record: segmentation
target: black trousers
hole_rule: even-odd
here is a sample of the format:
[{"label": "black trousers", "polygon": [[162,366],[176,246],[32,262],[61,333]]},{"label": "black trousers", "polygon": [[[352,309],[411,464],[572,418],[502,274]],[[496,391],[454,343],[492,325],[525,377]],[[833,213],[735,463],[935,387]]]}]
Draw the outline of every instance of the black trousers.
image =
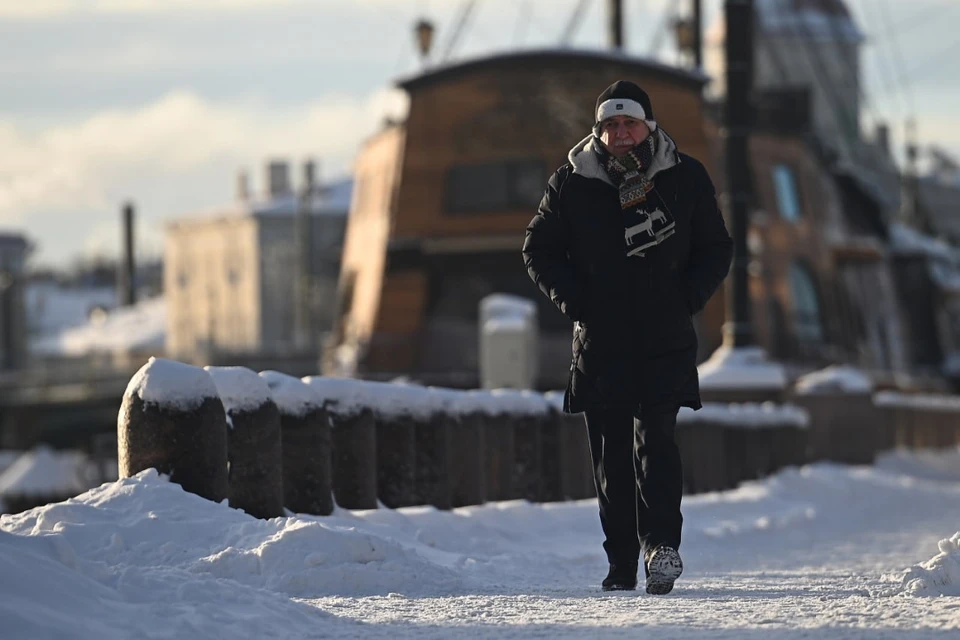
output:
[{"label": "black trousers", "polygon": [[662,407],[649,411],[642,411],[639,420],[629,408],[614,407],[585,411],[602,527],[605,535],[604,547],[610,563],[637,563],[640,555],[662,544],[680,548],[682,517],[680,509],[682,493],[682,471],[680,454],[674,437],[679,407]]}]

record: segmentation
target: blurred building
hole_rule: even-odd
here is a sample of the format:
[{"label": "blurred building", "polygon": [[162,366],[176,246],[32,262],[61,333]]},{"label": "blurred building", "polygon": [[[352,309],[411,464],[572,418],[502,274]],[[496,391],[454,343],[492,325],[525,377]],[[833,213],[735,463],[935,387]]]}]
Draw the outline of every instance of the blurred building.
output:
[{"label": "blurred building", "polygon": [[264,195],[251,196],[245,175],[239,178],[236,204],[219,210],[190,216],[168,225],[165,246],[164,287],[167,309],[166,345],[169,356],[191,362],[215,364],[239,363],[266,369],[273,365],[292,370],[302,367],[307,372],[316,372],[318,351],[324,333],[332,326],[344,230],[352,186],[350,180],[293,191],[287,163],[271,162],[267,167]]},{"label": "blurred building", "polygon": [[[761,103],[773,101],[794,112],[807,112],[813,135],[809,142],[817,147],[821,162],[832,172],[848,181],[850,189],[862,190],[888,214],[899,209],[899,173],[887,149],[888,129],[880,122],[870,137],[864,136],[861,115],[863,88],[860,76],[860,49],[866,39],[843,0],[755,0],[754,44],[755,74],[754,85]],[[712,78],[710,89],[712,95],[721,97],[725,94],[724,77],[725,60],[723,48],[726,30],[722,17],[708,27],[705,39],[705,69]]]},{"label": "blurred building", "polygon": [[24,272],[29,245],[24,236],[18,234],[0,233],[0,371],[18,369],[25,366],[27,358],[27,333],[26,310],[24,299]]},{"label": "blurred building", "polygon": [[[478,302],[491,293],[514,294],[534,300],[539,307],[541,387],[555,388],[565,383],[570,354],[570,324],[531,283],[520,256],[526,226],[535,213],[550,173],[566,162],[569,149],[591,131],[596,96],[605,86],[622,77],[636,81],[652,95],[658,122],[675,138],[679,147],[711,166],[702,95],[704,75],[621,54],[561,49],[503,54],[435,68],[397,83],[409,96],[409,110],[403,122],[389,124],[363,145],[355,165],[355,189],[345,241],[336,326],[327,354],[326,371],[372,377],[407,374],[439,384],[474,386],[478,383]],[[720,344],[723,298],[717,295],[699,320],[703,350],[708,353]]]}]

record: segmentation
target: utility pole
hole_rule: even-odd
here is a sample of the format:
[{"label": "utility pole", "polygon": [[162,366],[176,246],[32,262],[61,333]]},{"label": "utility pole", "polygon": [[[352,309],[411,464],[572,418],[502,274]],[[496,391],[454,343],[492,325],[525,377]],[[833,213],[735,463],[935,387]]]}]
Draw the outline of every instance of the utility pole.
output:
[{"label": "utility pole", "polygon": [[904,213],[903,218],[904,223],[922,232],[928,232],[920,211],[919,192],[918,148],[915,122],[911,117],[905,124],[905,137],[906,141],[905,150],[906,161],[903,182],[904,187],[901,209]]},{"label": "utility pole", "polygon": [[693,52],[695,69],[702,70],[703,66],[703,49],[702,26],[702,0],[692,0],[693,8],[691,22],[692,20]]},{"label": "utility pole", "polygon": [[294,234],[296,265],[296,297],[294,306],[295,314],[294,322],[295,326],[294,339],[298,348],[308,349],[314,347],[313,306],[312,263],[311,259],[312,243],[312,222],[311,217],[313,196],[315,191],[315,163],[309,159],[304,166],[304,184],[298,202],[294,223]]},{"label": "utility pole", "polygon": [[136,303],[135,257],[134,252],[134,206],[132,202],[126,202],[122,208],[121,221],[123,250],[119,276],[119,305],[124,306],[129,306]]},{"label": "utility pole", "polygon": [[753,0],[725,0],[726,39],[725,43],[726,65],[725,154],[728,198],[731,215],[731,229],[734,242],[734,254],[732,266],[732,286],[727,289],[727,321],[724,327],[724,342],[732,347],[753,346],[755,339],[751,316],[748,269],[750,260],[747,238],[749,222],[749,209],[752,201],[748,146],[752,119],[753,62],[754,52],[753,32],[754,6]]},{"label": "utility pole", "polygon": [[611,48],[616,50],[623,51],[624,47],[623,15],[622,6],[622,0],[608,0],[608,32]]}]

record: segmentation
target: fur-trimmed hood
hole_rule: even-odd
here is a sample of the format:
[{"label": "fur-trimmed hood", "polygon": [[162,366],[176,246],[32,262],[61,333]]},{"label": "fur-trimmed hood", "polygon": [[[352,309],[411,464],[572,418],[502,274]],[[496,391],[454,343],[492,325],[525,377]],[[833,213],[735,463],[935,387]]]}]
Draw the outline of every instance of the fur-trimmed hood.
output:
[{"label": "fur-trimmed hood", "polygon": [[[583,175],[584,177],[598,179],[615,186],[604,168],[601,164],[594,145],[602,144],[592,132],[571,149],[568,154],[568,160],[573,168],[573,173]],[[652,180],[655,175],[678,164],[680,160],[676,142],[659,126],[651,135],[657,136],[657,151],[646,173],[647,179]]]}]

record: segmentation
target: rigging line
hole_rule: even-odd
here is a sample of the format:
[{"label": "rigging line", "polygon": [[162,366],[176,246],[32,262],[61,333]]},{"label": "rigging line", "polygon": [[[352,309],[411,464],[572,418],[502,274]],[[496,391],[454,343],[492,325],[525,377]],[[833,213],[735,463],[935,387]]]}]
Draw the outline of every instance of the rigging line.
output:
[{"label": "rigging line", "polygon": [[582,24],[582,20],[590,0],[577,0],[577,1],[559,41],[562,46],[569,46],[576,32]]},{"label": "rigging line", "polygon": [[[878,84],[882,85],[882,89],[875,97],[894,95],[895,99],[893,104],[894,120],[898,121],[902,119],[904,110],[902,95],[895,83],[895,73],[893,73],[886,56],[885,48],[880,46],[880,40],[870,40],[876,43],[872,49],[871,62],[875,77],[879,78]],[[868,12],[864,7],[862,0],[858,0],[857,4],[860,12],[864,19],[864,23],[870,30],[875,31],[879,30],[872,9]],[[867,25],[867,13],[870,13],[870,25]],[[865,0],[869,3],[873,0]]]},{"label": "rigging line", "polygon": [[441,61],[448,60],[464,31],[473,10],[477,3],[477,0],[465,0],[461,5],[461,10],[454,28],[447,42]]},{"label": "rigging line", "polygon": [[520,47],[525,35],[527,29],[532,18],[532,8],[530,0],[521,0],[517,5],[518,13],[513,37],[515,47]]},{"label": "rigging line", "polygon": [[[904,87],[909,109],[908,117],[913,118],[916,111],[912,91],[904,67],[902,54],[899,45],[899,39],[894,35],[891,40],[895,55],[894,59],[900,76],[900,81]],[[888,30],[892,30],[892,23],[889,12],[889,6],[886,0],[881,0],[880,4],[884,20],[887,24]]]},{"label": "rigging line", "polygon": [[883,37],[890,37],[896,34],[903,35],[929,22],[928,18],[937,17],[956,8],[960,5],[956,4],[946,4],[929,7],[927,11],[923,11],[914,15],[911,19],[901,23],[899,27],[892,31],[887,31],[882,34]]},{"label": "rigging line", "polygon": [[914,81],[931,77],[934,73],[947,70],[955,71],[957,68],[947,65],[937,65],[933,63],[938,60],[947,56],[955,51],[960,51],[960,40],[951,43],[945,48],[928,57],[925,60],[908,71],[910,78]]}]

